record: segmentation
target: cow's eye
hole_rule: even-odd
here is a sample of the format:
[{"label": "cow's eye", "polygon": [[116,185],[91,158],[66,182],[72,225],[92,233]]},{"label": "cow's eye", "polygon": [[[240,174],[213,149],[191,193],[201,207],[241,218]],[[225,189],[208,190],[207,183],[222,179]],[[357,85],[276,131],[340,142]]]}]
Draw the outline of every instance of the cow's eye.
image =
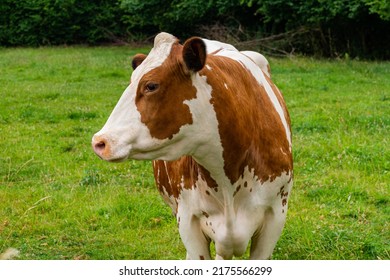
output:
[{"label": "cow's eye", "polygon": [[145,89],[147,94],[148,93],[152,93],[156,91],[159,87],[159,84],[158,84],[154,82],[149,82],[148,84],[147,82]]}]

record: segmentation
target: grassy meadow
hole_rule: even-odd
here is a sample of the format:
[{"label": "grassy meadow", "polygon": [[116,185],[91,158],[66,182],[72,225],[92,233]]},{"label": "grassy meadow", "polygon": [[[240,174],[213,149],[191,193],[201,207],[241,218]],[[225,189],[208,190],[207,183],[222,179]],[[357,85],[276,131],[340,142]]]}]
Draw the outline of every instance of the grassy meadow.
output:
[{"label": "grassy meadow", "polygon": [[[103,125],[129,81],[131,55],[149,49],[133,49],[126,47],[87,48],[83,47],[31,48],[0,49],[0,253],[11,247],[20,250],[19,259],[184,259],[185,253],[170,208],[164,204],[155,187],[150,162],[132,161],[116,164],[101,161],[94,154],[90,146],[91,138]],[[270,59],[273,79],[285,95],[293,125],[293,144],[295,163],[295,179],[286,226],[274,252],[273,259],[390,259],[390,62],[332,61],[294,57],[282,59]]]}]

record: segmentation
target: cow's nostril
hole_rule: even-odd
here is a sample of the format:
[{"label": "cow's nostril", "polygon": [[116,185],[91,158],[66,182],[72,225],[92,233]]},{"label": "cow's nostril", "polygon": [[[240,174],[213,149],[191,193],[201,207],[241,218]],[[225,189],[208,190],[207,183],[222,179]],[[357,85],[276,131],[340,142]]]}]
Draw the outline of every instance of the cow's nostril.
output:
[{"label": "cow's nostril", "polygon": [[93,148],[96,154],[100,156],[102,156],[104,152],[106,149],[106,145],[107,145],[105,140],[100,140],[98,141],[93,144]]},{"label": "cow's nostril", "polygon": [[103,141],[101,141],[95,144],[95,148],[98,150],[104,150],[106,145],[107,144]]}]

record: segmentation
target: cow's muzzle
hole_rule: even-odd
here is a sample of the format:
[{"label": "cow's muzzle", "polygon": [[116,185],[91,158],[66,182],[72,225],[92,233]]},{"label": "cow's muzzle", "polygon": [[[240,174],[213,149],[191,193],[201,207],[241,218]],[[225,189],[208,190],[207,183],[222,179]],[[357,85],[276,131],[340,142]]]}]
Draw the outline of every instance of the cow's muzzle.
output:
[{"label": "cow's muzzle", "polygon": [[101,159],[106,160],[110,160],[111,156],[110,145],[108,140],[103,136],[97,136],[95,135],[92,139],[92,146],[94,151]]}]

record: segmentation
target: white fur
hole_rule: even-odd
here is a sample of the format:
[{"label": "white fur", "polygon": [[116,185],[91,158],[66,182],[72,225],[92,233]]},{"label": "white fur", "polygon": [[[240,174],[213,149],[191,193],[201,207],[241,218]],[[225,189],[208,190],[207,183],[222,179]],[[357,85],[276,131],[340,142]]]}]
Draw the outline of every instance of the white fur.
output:
[{"label": "white fur", "polygon": [[269,78],[271,77],[271,73],[269,71],[269,63],[267,59],[261,54],[257,52],[251,51],[241,51],[241,53],[247,56],[253,60],[261,69]]}]

